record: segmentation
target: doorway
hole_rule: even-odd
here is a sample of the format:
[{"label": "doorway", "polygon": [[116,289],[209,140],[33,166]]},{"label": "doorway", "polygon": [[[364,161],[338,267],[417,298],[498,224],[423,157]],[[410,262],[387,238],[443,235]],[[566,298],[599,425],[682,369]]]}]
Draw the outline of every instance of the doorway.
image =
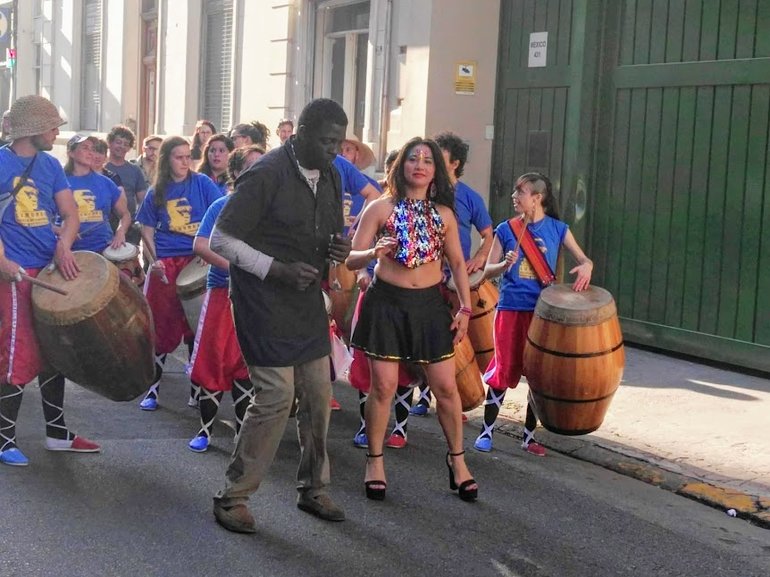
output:
[{"label": "doorway", "polygon": [[365,114],[365,100],[369,38],[369,23],[370,1],[344,1],[332,0],[319,4],[316,14],[316,48],[314,93],[319,96],[332,99],[341,104],[349,119],[349,128],[358,138],[362,139]]}]

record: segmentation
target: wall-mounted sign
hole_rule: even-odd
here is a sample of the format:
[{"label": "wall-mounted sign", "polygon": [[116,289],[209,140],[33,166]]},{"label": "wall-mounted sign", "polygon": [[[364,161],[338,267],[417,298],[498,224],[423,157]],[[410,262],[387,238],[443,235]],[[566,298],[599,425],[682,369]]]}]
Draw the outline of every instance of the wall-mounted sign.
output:
[{"label": "wall-mounted sign", "polygon": [[528,67],[545,67],[547,60],[547,52],[548,32],[534,32],[530,34],[529,45],[529,50]]},{"label": "wall-mounted sign", "polygon": [[476,61],[461,61],[457,63],[455,81],[455,93],[458,94],[471,95],[475,94],[476,84],[476,71],[477,65]]}]

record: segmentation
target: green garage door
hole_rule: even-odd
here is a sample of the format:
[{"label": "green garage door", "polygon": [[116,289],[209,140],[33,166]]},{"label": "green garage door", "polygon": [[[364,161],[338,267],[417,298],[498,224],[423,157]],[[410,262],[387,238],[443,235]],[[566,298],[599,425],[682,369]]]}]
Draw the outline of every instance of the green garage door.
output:
[{"label": "green garage door", "polygon": [[[567,90],[580,89],[581,98],[567,96],[564,137],[551,137],[549,172],[560,176],[562,208],[566,218],[584,227],[589,253],[596,263],[595,282],[611,291],[617,300],[625,337],[631,341],[770,372],[770,79],[770,0],[586,0],[503,3],[504,39],[528,34],[538,24],[515,18],[515,10],[544,10],[571,5],[571,52],[582,59],[567,72]],[[495,179],[505,183],[505,161],[511,154],[511,137],[502,113],[511,97],[504,80],[514,72],[501,51],[498,120],[505,128],[496,146]],[[582,185],[586,191],[587,214],[582,220]],[[574,126],[578,134],[571,138],[569,126]],[[520,90],[537,90],[525,84]],[[598,32],[590,28],[599,21]]]}]

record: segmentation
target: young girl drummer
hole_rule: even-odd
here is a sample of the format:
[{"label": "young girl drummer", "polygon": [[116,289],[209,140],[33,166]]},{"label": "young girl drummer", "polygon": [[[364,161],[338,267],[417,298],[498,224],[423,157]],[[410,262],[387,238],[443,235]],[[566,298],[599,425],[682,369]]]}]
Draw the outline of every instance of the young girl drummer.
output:
[{"label": "young girl drummer", "polygon": [[[500,296],[494,323],[495,354],[484,375],[484,380],[488,386],[482,430],[473,445],[477,450],[487,452],[491,451],[494,425],[507,389],[516,387],[522,375],[524,346],[535,305],[549,275],[552,280],[562,244],[573,255],[578,264],[569,274],[577,274],[572,290],[579,291],[588,289],[594,264],[583,252],[566,224],[558,219],[557,203],[549,179],[540,173],[526,173],[517,179],[512,197],[516,217],[497,226],[492,247],[485,268],[485,278],[503,276],[500,285]],[[545,456],[545,448],[532,440],[537,421],[532,405],[527,405],[522,449],[537,456]],[[545,259],[527,257],[522,245],[534,240],[535,250],[540,252]],[[527,230],[521,245],[518,239],[520,233],[514,233],[514,227],[520,231]]]}]

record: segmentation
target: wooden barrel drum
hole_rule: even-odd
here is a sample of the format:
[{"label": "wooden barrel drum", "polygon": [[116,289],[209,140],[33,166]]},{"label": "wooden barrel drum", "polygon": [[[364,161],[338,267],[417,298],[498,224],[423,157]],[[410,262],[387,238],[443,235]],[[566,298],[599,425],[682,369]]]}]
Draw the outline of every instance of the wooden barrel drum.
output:
[{"label": "wooden barrel drum", "polygon": [[480,405],[485,398],[485,394],[478,365],[475,358],[473,347],[469,339],[465,338],[455,346],[455,376],[462,406],[463,412],[472,410]]},{"label": "wooden barrel drum", "polygon": [[99,254],[86,251],[78,251],[73,254],[81,272],[75,280],[66,281],[58,271],[48,275],[43,274],[44,280],[67,291],[67,297],[35,285],[32,292],[34,323],[42,352],[52,367],[68,378],[84,387],[115,401],[133,400],[148,389],[154,379],[154,336],[151,312],[142,292],[111,263]]},{"label": "wooden barrel drum", "polygon": [[350,270],[343,262],[329,268],[328,282],[329,284],[329,296],[332,302],[332,317],[346,339],[349,339],[351,335],[351,323],[353,312],[358,296],[356,281],[356,272]]},{"label": "wooden barrel drum", "polygon": [[101,254],[111,262],[138,287],[143,287],[145,280],[145,273],[139,259],[139,247],[130,243],[125,243],[122,247],[115,249],[109,246]]},{"label": "wooden barrel drum", "polygon": [[622,335],[613,298],[609,292],[599,287],[591,286],[586,291],[574,292],[569,284],[557,284],[543,290],[537,303],[524,352],[524,371],[530,387],[530,400],[540,421],[546,429],[555,433],[567,435],[587,434],[599,428],[622,378],[625,360]]},{"label": "wooden barrel drum", "polygon": [[[484,272],[481,270],[474,273],[469,277],[472,314],[469,320],[467,335],[472,344],[479,369],[484,372],[494,356],[494,339],[493,335],[494,323],[494,313],[499,297],[498,289],[494,285],[483,278]],[[447,283],[447,287],[452,291],[450,298],[454,315],[459,309],[459,302],[456,296],[456,285],[451,277]]]}]

